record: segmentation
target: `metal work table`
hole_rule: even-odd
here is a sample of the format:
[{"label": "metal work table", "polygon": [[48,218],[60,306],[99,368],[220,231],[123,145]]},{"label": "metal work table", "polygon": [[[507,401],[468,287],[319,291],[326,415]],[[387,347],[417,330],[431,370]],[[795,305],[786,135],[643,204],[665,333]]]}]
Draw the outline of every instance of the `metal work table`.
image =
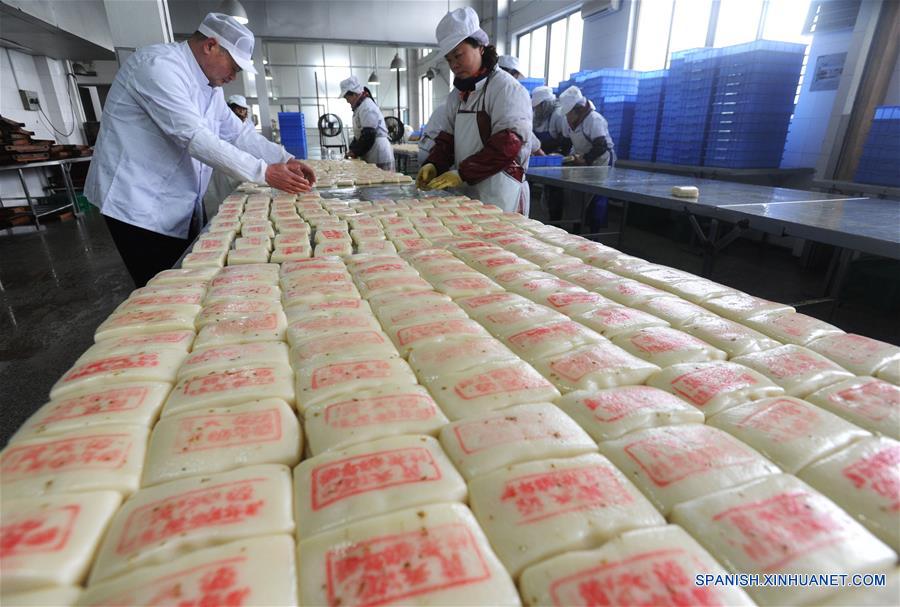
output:
[{"label": "metal work table", "polygon": [[681,165],[624,159],[620,159],[616,163],[618,167],[701,178],[709,178],[737,182],[763,185],[784,186],[790,183],[797,185],[806,185],[811,179],[815,172],[813,168],[751,168],[745,169],[722,167],[686,165]]},{"label": "metal work table", "polygon": [[[36,228],[40,229],[40,217],[55,213],[67,208],[71,207],[76,217],[81,217],[82,213],[78,210],[75,189],[71,177],[71,165],[76,163],[91,162],[92,156],[63,159],[13,165],[0,166],[0,172],[16,170]],[[27,169],[50,167],[60,167],[69,203],[38,214],[34,200],[27,187],[23,171]]]}]

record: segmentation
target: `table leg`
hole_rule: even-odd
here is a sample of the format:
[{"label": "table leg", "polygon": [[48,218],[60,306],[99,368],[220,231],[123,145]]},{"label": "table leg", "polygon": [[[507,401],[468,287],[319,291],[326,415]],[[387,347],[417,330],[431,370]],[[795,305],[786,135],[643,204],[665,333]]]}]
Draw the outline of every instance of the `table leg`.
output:
[{"label": "table leg", "polygon": [[65,186],[67,192],[67,196],[72,207],[74,215],[78,218],[82,217],[82,214],[78,208],[76,195],[73,182],[70,175],[71,165],[64,163],[59,166],[61,167]]},{"label": "table leg", "polygon": [[35,225],[39,231],[41,227],[40,222],[38,217],[38,213],[35,207],[26,183],[22,169],[16,169],[27,201],[30,208]]},{"label": "table leg", "polygon": [[619,232],[617,243],[617,247],[621,252],[623,245],[624,241],[624,237],[630,203],[627,201],[623,201],[623,206]]}]

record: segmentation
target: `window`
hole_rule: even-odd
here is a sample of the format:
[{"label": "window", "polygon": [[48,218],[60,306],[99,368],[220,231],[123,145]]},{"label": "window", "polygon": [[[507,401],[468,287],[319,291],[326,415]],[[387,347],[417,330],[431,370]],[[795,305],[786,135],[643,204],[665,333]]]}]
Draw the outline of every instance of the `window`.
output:
[{"label": "window", "polygon": [[583,21],[579,11],[521,34],[517,38],[517,55],[522,73],[529,77],[542,79],[552,86],[565,79],[572,73],[580,70],[581,62],[581,51],[583,32]]},{"label": "window", "polygon": [[637,30],[631,68],[644,71],[666,68],[673,52],[706,46],[709,40],[714,47],[724,47],[760,39],[780,41],[808,43],[809,37],[802,34],[811,0],[719,0],[715,23],[710,23],[714,0],[641,0],[637,20]]},{"label": "window", "polygon": [[433,111],[433,82],[426,77],[421,77],[420,96],[420,104],[419,108],[420,112],[420,125],[425,126]]}]

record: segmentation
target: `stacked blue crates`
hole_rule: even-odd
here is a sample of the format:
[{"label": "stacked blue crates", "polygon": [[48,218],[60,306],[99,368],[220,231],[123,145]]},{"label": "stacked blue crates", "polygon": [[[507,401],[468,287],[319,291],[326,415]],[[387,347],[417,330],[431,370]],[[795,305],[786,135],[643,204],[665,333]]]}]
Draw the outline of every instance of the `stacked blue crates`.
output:
[{"label": "stacked blue crates", "polygon": [[532,94],[534,89],[540,86],[544,86],[545,84],[544,80],[539,78],[525,78],[519,81],[528,91],[530,96]]},{"label": "stacked blue crates", "polygon": [[900,106],[881,106],[876,109],[871,127],[867,137],[855,176],[856,182],[896,187],[900,187]]},{"label": "stacked blue crates", "polygon": [[303,159],[307,158],[307,141],[304,115],[300,112],[279,112],[278,115],[281,142],[287,151],[296,157]]},{"label": "stacked blue crates", "polygon": [[687,79],[682,98],[685,111],[680,123],[678,140],[675,146],[676,164],[699,166],[704,163],[704,151],[711,113],[712,100],[717,84],[718,69],[721,57],[721,49],[708,48],[688,54],[685,59]]},{"label": "stacked blue crates", "polygon": [[639,77],[638,88],[635,105],[629,154],[628,159],[653,162],[656,158],[656,148],[659,135],[661,119],[668,75],[668,70],[655,70],[657,71],[642,72]]},{"label": "stacked blue crates", "polygon": [[704,165],[737,168],[774,168],[779,167],[794,106],[794,102],[806,47],[800,44],[760,40],[722,49],[708,129],[704,158]]},{"label": "stacked blue crates", "polygon": [[697,52],[696,49],[674,52],[671,57],[668,80],[666,86],[666,91],[662,106],[662,114],[660,120],[660,131],[656,147],[655,162],[678,164],[680,159],[677,152],[677,146],[686,114],[694,109],[685,106],[684,99],[688,86],[688,72],[687,57],[692,53]]},{"label": "stacked blue crates", "polygon": [[531,156],[529,160],[529,167],[533,168],[536,167],[562,166],[563,157],[559,155],[546,155],[544,156]]},{"label": "stacked blue crates", "polygon": [[585,98],[590,100],[599,111],[602,107],[604,97],[633,96],[637,94],[638,78],[638,71],[612,68],[606,68],[589,72],[579,83],[579,78],[576,78],[576,82]]},{"label": "stacked blue crates", "polygon": [[636,95],[604,96],[602,105],[597,108],[607,121],[609,132],[614,144],[615,153],[619,159],[630,159],[630,153],[632,137],[632,129],[636,100]]}]

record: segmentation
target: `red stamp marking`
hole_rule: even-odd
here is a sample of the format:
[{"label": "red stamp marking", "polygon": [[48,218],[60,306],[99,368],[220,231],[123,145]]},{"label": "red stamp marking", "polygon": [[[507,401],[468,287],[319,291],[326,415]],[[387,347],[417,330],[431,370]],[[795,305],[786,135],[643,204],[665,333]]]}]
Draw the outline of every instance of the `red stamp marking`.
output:
[{"label": "red stamp marking", "polygon": [[362,276],[376,275],[384,273],[409,271],[410,269],[408,265],[404,263],[386,263],[368,267],[367,267],[359,271],[358,274]]},{"label": "red stamp marking", "polygon": [[136,345],[155,345],[170,344],[172,345],[185,344],[192,342],[195,336],[193,331],[173,331],[171,332],[164,332],[145,335],[141,335],[127,336],[115,339],[111,342],[117,347],[122,347]]},{"label": "red stamp marking", "polygon": [[547,297],[548,303],[557,308],[563,308],[571,305],[580,304],[599,304],[606,299],[596,293],[584,292],[565,292],[561,293],[555,293]]},{"label": "red stamp marking", "polygon": [[698,369],[681,375],[673,379],[670,384],[676,393],[698,406],[704,406],[712,399],[720,394],[736,391],[757,386],[760,382],[747,372],[735,367],[722,365],[716,365]]},{"label": "red stamp marking", "polygon": [[771,321],[772,326],[779,328],[787,334],[796,337],[801,337],[805,332],[816,328],[820,325],[825,324],[812,317],[802,314],[793,312],[789,312],[780,315]]},{"label": "red stamp marking", "polygon": [[211,348],[191,354],[186,360],[183,366],[189,366],[218,361],[233,361],[256,354],[260,354],[265,352],[268,346],[261,343],[253,343],[249,344],[230,345]]},{"label": "red stamp marking", "polygon": [[605,326],[610,328],[615,327],[619,327],[644,320],[653,320],[650,316],[634,309],[617,306],[608,307],[592,310],[587,317],[593,320],[597,320]]},{"label": "red stamp marking", "polygon": [[311,385],[314,390],[336,385],[351,381],[362,379],[371,379],[386,378],[390,376],[392,368],[391,362],[384,360],[368,360],[327,365],[314,370],[312,376]]},{"label": "red stamp marking", "polygon": [[232,390],[270,385],[274,384],[277,378],[274,368],[268,367],[259,367],[222,371],[204,375],[190,379],[184,385],[182,392],[185,396],[196,396],[211,393],[218,393]]},{"label": "red stamp marking", "polygon": [[774,442],[787,442],[805,435],[808,435],[819,417],[815,407],[806,406],[789,399],[779,399],[743,418],[737,425],[741,428],[756,430],[765,434]]},{"label": "red stamp marking", "polygon": [[547,472],[526,475],[508,480],[503,486],[500,498],[501,504],[514,506],[518,517],[515,524],[530,524],[571,512],[623,506],[633,502],[633,498],[610,468],[604,465],[593,465],[579,468],[565,468]]},{"label": "red stamp marking", "polygon": [[296,354],[300,360],[305,360],[321,354],[340,352],[349,347],[367,345],[372,346],[381,345],[386,343],[384,336],[380,333],[373,331],[335,335],[311,339],[304,342],[296,347]]},{"label": "red stamp marking", "polygon": [[349,278],[344,271],[335,272],[319,271],[313,272],[304,272],[302,276],[298,277],[294,280],[306,286],[313,285],[321,285],[333,283],[349,283]]},{"label": "red stamp marking", "polygon": [[827,398],[832,404],[853,414],[878,422],[891,417],[900,407],[900,388],[887,382],[878,380],[871,380],[861,385],[854,386],[832,394]]},{"label": "red stamp marking", "polygon": [[[80,515],[81,508],[77,503],[48,509],[35,513],[4,515],[4,522],[0,528],[0,559],[60,552],[66,549],[70,537]],[[11,565],[3,565],[8,569],[17,569]]]},{"label": "red stamp marking", "polygon": [[317,467],[312,470],[311,504],[313,511],[318,511],[335,503],[356,495],[403,485],[439,481],[443,476],[430,451],[423,446],[403,449],[387,450],[346,458]]},{"label": "red stamp marking", "polygon": [[693,349],[704,348],[706,344],[693,336],[674,330],[662,327],[644,329],[631,336],[630,341],[634,346],[642,351],[652,354],[681,351]]},{"label": "red stamp marking", "polygon": [[526,330],[516,334],[508,338],[508,342],[512,345],[522,350],[539,345],[548,341],[556,339],[572,338],[584,332],[581,326],[574,322],[567,320]]},{"label": "red stamp marking", "polygon": [[681,409],[683,405],[676,397],[654,388],[642,386],[631,386],[604,393],[598,393],[582,400],[583,405],[593,412],[596,419],[602,422],[616,422],[628,416],[647,410],[671,411]]},{"label": "red stamp marking", "polygon": [[508,325],[527,320],[539,319],[547,315],[541,307],[526,304],[525,305],[487,315],[486,319],[492,323],[499,325]]},{"label": "red stamp marking", "polygon": [[329,261],[323,261],[319,259],[311,258],[290,261],[290,265],[286,264],[282,265],[282,274],[287,275],[299,272],[328,271],[334,271],[344,269],[342,264]]},{"label": "red stamp marking", "polygon": [[574,284],[564,280],[556,278],[548,278],[546,279],[539,279],[533,280],[523,283],[522,287],[530,292],[536,292],[541,290],[571,289],[577,287]]},{"label": "red stamp marking", "polygon": [[609,285],[609,283],[621,281],[622,277],[612,273],[597,269],[589,269],[589,270],[568,276],[573,283],[587,289],[593,289]]},{"label": "red stamp marking", "polygon": [[480,326],[467,319],[462,319],[454,320],[447,320],[413,326],[401,329],[397,332],[399,344],[403,346],[433,337],[437,337],[445,335],[461,335],[463,334],[474,335],[482,334],[483,330]]},{"label": "red stamp marking", "polygon": [[885,448],[870,456],[863,458],[847,466],[842,470],[842,474],[852,483],[857,490],[865,490],[873,492],[878,495],[881,500],[888,502],[887,508],[894,512],[900,511],[900,446],[893,445]]},{"label": "red stamp marking", "polygon": [[220,321],[212,325],[212,331],[218,335],[227,335],[240,334],[257,331],[276,330],[279,323],[279,316],[276,312],[275,313],[259,314],[243,318],[229,319]]},{"label": "red stamp marking", "polygon": [[465,401],[507,392],[514,392],[553,387],[549,382],[530,368],[522,369],[510,367],[492,370],[461,381],[454,388],[454,393]]},{"label": "red stamp marking", "polygon": [[502,256],[489,258],[483,261],[484,266],[488,268],[494,268],[519,263],[523,261],[517,256],[512,255],[508,256]]},{"label": "red stamp marking", "polygon": [[173,320],[182,320],[179,310],[169,309],[153,310],[129,312],[120,313],[112,315],[107,321],[108,325],[117,327],[143,323],[152,323],[163,322]]},{"label": "red stamp marking", "polygon": [[651,437],[629,443],[623,448],[629,457],[636,462],[653,483],[659,487],[665,487],[681,481],[692,476],[718,469],[745,465],[755,461],[753,455],[725,436],[710,431],[704,427],[666,431],[657,431]]},{"label": "red stamp marking", "polygon": [[252,297],[256,296],[265,297],[270,297],[279,293],[278,287],[270,285],[260,285],[246,286],[241,286],[219,287],[210,291],[210,296],[227,297]]},{"label": "red stamp marking", "polygon": [[549,589],[554,607],[567,607],[573,605],[644,605],[658,607],[681,607],[685,606],[714,607],[724,604],[713,586],[698,587],[694,582],[695,573],[706,571],[707,567],[692,554],[682,549],[671,549],[646,552],[618,561],[610,562],[580,571],[552,582]]},{"label": "red stamp marking", "polygon": [[781,570],[792,561],[812,551],[847,539],[845,531],[851,520],[847,516],[836,517],[832,506],[826,498],[805,492],[793,492],[780,494],[764,500],[731,508],[715,515],[712,520],[726,525],[730,543],[740,548],[746,556],[757,565],[753,568],[762,572]]},{"label": "red stamp marking", "polygon": [[393,287],[404,286],[409,286],[429,288],[431,285],[418,276],[403,275],[401,276],[388,276],[365,281],[365,286],[371,291]]},{"label": "red stamp marking", "polygon": [[302,244],[298,244],[294,245],[279,246],[276,251],[282,255],[299,255],[308,257],[311,251],[310,246]]},{"label": "red stamp marking", "polygon": [[437,416],[437,407],[429,397],[417,394],[398,394],[394,395],[350,400],[332,404],[327,406],[324,411],[324,419],[326,424],[334,428],[351,428],[386,424],[394,422],[425,421]]},{"label": "red stamp marking", "polygon": [[267,480],[262,478],[254,478],[194,490],[162,499],[136,508],[127,517],[115,552],[125,558],[147,547],[174,537],[183,537],[205,528],[237,525],[258,517],[264,513],[265,500],[257,494],[257,485]]},{"label": "red stamp marking", "polygon": [[216,260],[221,256],[223,252],[217,251],[204,251],[202,252],[193,252],[186,256],[186,259],[189,258],[194,261],[205,261]]},{"label": "red stamp marking", "polygon": [[528,412],[511,415],[500,415],[486,419],[459,424],[453,428],[457,441],[464,453],[471,454],[508,443],[552,439],[561,441],[575,438],[570,426],[555,424],[553,419],[548,420],[541,412]]},{"label": "red stamp marking", "polygon": [[828,340],[826,350],[828,353],[838,356],[856,364],[862,364],[869,360],[871,357],[876,356],[881,352],[888,349],[883,343],[860,335],[852,334],[841,334]]},{"label": "red stamp marking", "polygon": [[245,556],[215,561],[197,566],[181,572],[155,579],[103,603],[107,605],[165,605],[176,604],[180,607],[219,606],[237,607],[244,605],[253,592],[252,582],[242,568],[248,560]]},{"label": "red stamp marking", "polygon": [[160,365],[159,355],[155,353],[140,353],[135,354],[109,357],[76,367],[64,376],[63,382],[69,382],[86,377],[118,371],[141,368],[154,368]]},{"label": "red stamp marking", "polygon": [[620,351],[616,348],[602,345],[597,345],[589,349],[566,353],[550,362],[550,368],[560,376],[571,381],[578,381],[590,373],[598,371],[610,371],[614,372],[628,366],[632,360],[627,354]]},{"label": "red stamp marking", "polygon": [[326,229],[324,230],[317,230],[317,235],[320,235],[323,240],[349,240],[350,236],[347,232],[340,230]]},{"label": "red stamp marking", "polygon": [[429,248],[431,246],[428,241],[420,238],[407,238],[399,241],[403,246],[407,250],[420,250]]},{"label": "red stamp marking", "polygon": [[478,277],[463,277],[461,278],[452,278],[442,281],[442,286],[453,289],[468,290],[490,289],[496,286],[489,279]]},{"label": "red stamp marking", "polygon": [[175,295],[165,295],[145,296],[131,297],[126,302],[126,307],[134,307],[152,305],[177,305],[181,304],[186,305],[199,305],[201,301],[200,294],[177,294]]},{"label": "red stamp marking", "polygon": [[149,388],[135,386],[126,388],[111,389],[62,400],[55,405],[47,416],[37,421],[36,424],[50,424],[65,420],[91,416],[117,413],[138,409],[144,404],[149,393]]},{"label": "red stamp marking", "polygon": [[99,434],[91,436],[59,440],[6,448],[0,460],[0,471],[3,483],[14,482],[24,478],[46,474],[90,470],[116,470],[125,465],[131,452],[132,444],[131,437],[127,434]]},{"label": "red stamp marking", "polygon": [[790,352],[774,353],[768,353],[759,359],[771,374],[779,379],[802,376],[817,370],[834,370],[838,367],[826,359],[818,359],[806,353],[792,350]]},{"label": "red stamp marking", "polygon": [[350,309],[360,309],[362,306],[362,300],[358,299],[343,299],[339,300],[335,300],[312,304],[308,305],[310,310]]},{"label": "red stamp marking", "polygon": [[463,315],[461,309],[454,303],[440,303],[429,305],[419,305],[402,310],[388,317],[390,324],[394,324],[422,317],[430,317],[440,314],[455,314],[459,316]]},{"label": "red stamp marking", "polygon": [[518,299],[516,295],[509,293],[493,293],[493,294],[470,297],[460,302],[464,306],[469,309],[474,310],[490,305],[512,301]]},{"label": "red stamp marking", "polygon": [[459,243],[455,246],[459,249],[465,250],[481,248],[488,247],[495,247],[490,243],[479,241],[468,241],[466,242]]},{"label": "red stamp marking", "polygon": [[219,239],[204,239],[200,241],[200,250],[213,250],[224,249],[227,245],[225,240]]},{"label": "red stamp marking", "polygon": [[260,444],[279,441],[282,437],[281,418],[278,408],[259,411],[193,416],[182,419],[179,423],[173,449],[174,454],[230,447],[248,444]]},{"label": "red stamp marking", "polygon": [[470,529],[462,523],[453,523],[416,531],[379,537],[330,550],[326,555],[326,594],[329,607],[348,605],[371,607],[407,600],[439,591],[478,583],[490,579],[491,575],[489,568]]},{"label": "red stamp marking", "polygon": [[205,306],[201,313],[202,316],[206,318],[230,314],[243,314],[263,312],[271,308],[272,304],[266,301],[259,301],[250,300],[246,301],[232,301],[222,302]]},{"label": "red stamp marking", "polygon": [[370,328],[375,320],[367,315],[348,315],[334,318],[316,318],[307,320],[296,321],[289,326],[293,329],[304,331],[320,331],[334,329],[347,329]]},{"label": "red stamp marking", "polygon": [[346,252],[349,248],[349,243],[346,241],[342,242],[326,242],[316,245],[316,252],[320,254],[341,254]]},{"label": "red stamp marking", "polygon": [[614,290],[623,295],[636,297],[654,295],[669,295],[668,293],[636,281],[627,280],[618,283],[613,286]]}]

